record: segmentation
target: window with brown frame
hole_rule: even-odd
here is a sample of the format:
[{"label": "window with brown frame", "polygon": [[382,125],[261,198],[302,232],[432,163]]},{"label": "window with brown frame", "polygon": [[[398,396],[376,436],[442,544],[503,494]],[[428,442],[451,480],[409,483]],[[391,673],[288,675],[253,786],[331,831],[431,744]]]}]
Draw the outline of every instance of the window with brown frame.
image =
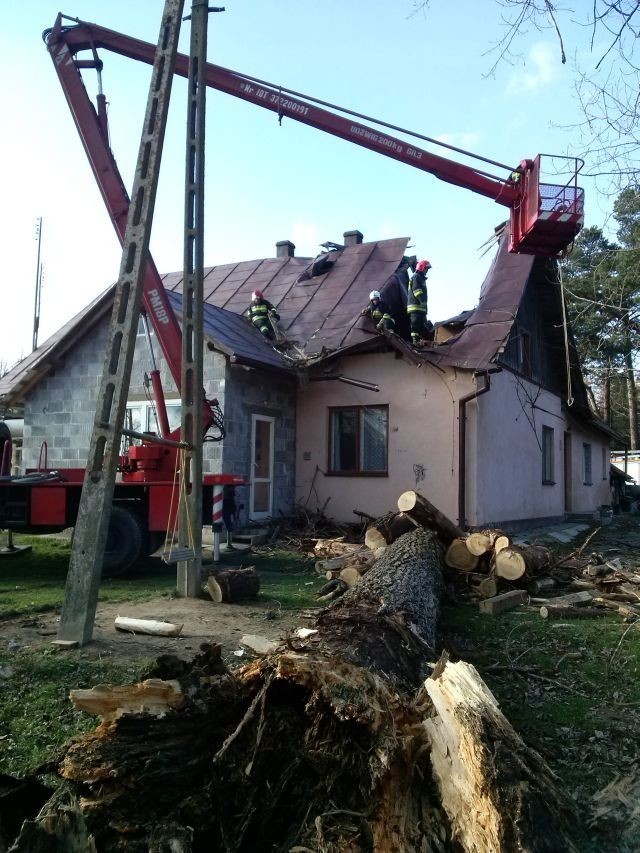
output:
[{"label": "window with brown frame", "polygon": [[356,406],[356,407],[329,408],[329,456],[328,473],[335,475],[386,475],[388,470],[388,406]]}]

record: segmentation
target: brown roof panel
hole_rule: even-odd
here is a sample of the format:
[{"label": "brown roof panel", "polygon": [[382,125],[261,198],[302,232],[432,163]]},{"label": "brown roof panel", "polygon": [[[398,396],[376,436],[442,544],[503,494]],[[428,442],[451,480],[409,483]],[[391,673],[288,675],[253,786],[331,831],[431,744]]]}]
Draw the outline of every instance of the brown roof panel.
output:
[{"label": "brown roof panel", "polygon": [[439,346],[423,351],[428,360],[436,363],[478,370],[485,369],[495,360],[499,350],[505,345],[518,310],[526,286],[536,260],[534,256],[508,252],[508,234],[505,230],[501,238],[498,252],[482,286],[478,307],[468,317],[462,330]]}]

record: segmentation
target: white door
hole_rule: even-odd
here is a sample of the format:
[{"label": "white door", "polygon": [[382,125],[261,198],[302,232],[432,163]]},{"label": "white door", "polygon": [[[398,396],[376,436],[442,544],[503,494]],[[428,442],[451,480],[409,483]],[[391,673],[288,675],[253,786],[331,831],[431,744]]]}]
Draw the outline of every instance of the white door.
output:
[{"label": "white door", "polygon": [[251,448],[252,457],[250,495],[250,507],[249,518],[254,519],[262,519],[271,517],[273,500],[273,469],[274,447],[274,418],[260,415],[252,415],[252,425]]}]

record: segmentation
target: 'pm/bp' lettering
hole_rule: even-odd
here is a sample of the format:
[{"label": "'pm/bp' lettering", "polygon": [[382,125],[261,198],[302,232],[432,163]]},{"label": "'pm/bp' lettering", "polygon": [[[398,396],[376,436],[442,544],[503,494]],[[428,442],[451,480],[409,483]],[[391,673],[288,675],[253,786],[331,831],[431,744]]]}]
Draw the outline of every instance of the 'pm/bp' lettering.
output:
[{"label": "'pm/bp' lettering", "polygon": [[155,315],[158,321],[163,324],[169,324],[169,317],[157,289],[149,290],[149,299]]}]

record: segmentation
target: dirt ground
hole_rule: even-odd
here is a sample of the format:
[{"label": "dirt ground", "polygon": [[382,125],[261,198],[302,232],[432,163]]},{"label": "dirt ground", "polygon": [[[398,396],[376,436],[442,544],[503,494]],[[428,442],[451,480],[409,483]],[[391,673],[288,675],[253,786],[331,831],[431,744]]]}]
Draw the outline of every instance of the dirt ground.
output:
[{"label": "dirt ground", "polygon": [[[82,654],[91,657],[111,656],[115,659],[154,659],[163,654],[173,654],[186,658],[192,657],[202,643],[222,643],[224,661],[231,665],[241,663],[252,654],[240,645],[240,638],[247,633],[278,641],[294,628],[309,625],[309,620],[292,611],[278,613],[268,603],[252,602],[234,605],[217,604],[203,599],[168,598],[162,596],[144,602],[128,603],[103,603],[98,606],[92,642],[83,647]],[[2,627],[3,639],[11,649],[37,648],[49,645],[56,636],[60,616],[52,611],[32,616],[3,620]],[[114,629],[114,619],[118,616],[166,621],[183,626],[181,636],[174,638],[124,633]]]}]

